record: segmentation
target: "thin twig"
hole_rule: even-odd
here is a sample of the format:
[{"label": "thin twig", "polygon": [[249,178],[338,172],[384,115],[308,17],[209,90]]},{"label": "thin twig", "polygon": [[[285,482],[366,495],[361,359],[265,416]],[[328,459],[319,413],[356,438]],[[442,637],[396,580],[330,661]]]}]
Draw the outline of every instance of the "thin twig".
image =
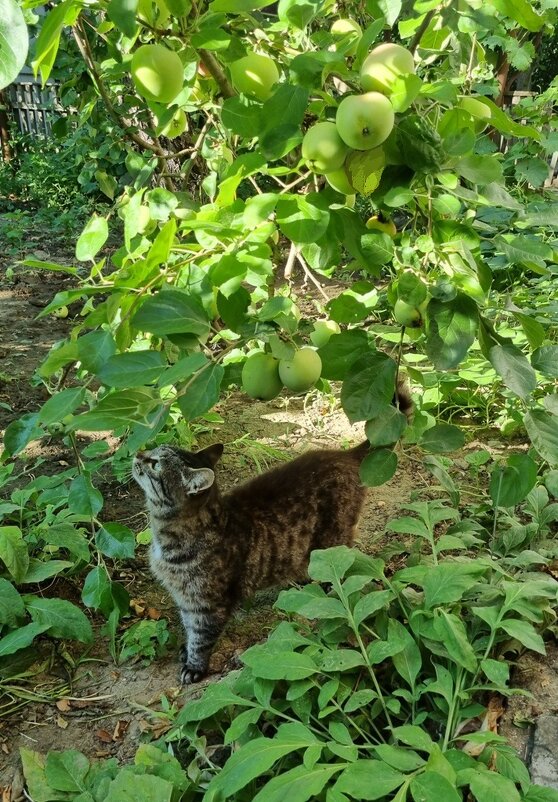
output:
[{"label": "thin twig", "polygon": [[296,258],[297,250],[295,245],[292,241],[291,244],[289,254],[285,265],[284,272],[284,276],[285,280],[290,281]]},{"label": "thin twig", "polygon": [[329,301],[329,298],[323,289],[321,285],[315,276],[314,276],[306,262],[300,253],[297,248],[296,253],[296,258],[299,263],[303,269],[306,277],[308,279],[312,282],[322,295],[326,301]]},{"label": "thin twig", "polygon": [[226,98],[235,97],[236,93],[221,66],[215,57],[210,51],[203,49],[199,49],[198,53],[202,62],[217,84],[222,95]]}]

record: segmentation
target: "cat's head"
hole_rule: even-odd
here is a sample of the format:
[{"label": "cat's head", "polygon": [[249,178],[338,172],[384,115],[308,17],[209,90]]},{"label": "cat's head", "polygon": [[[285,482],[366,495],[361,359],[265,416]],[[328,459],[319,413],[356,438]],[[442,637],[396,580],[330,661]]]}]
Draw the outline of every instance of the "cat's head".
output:
[{"label": "cat's head", "polygon": [[167,445],[163,445],[149,451],[139,452],[134,458],[132,468],[132,476],[144,491],[147,501],[158,507],[173,508],[183,506],[186,501],[201,500],[214,485],[215,481],[214,467],[221,456],[224,448],[222,444],[216,444],[195,453]]}]

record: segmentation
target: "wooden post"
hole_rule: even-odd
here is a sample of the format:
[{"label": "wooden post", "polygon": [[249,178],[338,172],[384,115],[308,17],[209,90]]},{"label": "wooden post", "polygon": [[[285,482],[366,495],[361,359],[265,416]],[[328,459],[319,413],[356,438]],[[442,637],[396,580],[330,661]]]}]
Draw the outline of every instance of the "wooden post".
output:
[{"label": "wooden post", "polygon": [[0,90],[0,141],[2,157],[5,162],[10,162],[13,156],[12,150],[10,144],[10,139],[8,118],[6,108],[6,97],[4,92]]}]

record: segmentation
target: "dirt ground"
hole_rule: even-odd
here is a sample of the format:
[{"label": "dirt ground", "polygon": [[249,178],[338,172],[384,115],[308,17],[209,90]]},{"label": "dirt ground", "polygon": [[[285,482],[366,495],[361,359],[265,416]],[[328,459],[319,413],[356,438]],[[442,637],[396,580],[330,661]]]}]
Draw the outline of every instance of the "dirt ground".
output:
[{"label": "dirt ground", "polygon": [[[0,787],[12,787],[12,800],[18,800],[22,787],[18,749],[23,746],[43,753],[51,749],[78,748],[91,757],[115,757],[124,761],[131,759],[144,732],[158,737],[168,728],[174,705],[182,705],[191,695],[197,695],[204,683],[179,692],[176,650],[149,665],[131,662],[117,667],[109,655],[107,640],[100,633],[102,621],[93,619],[96,635],[94,647],[43,642],[0,698]],[[201,442],[223,441],[226,447],[218,478],[225,489],[246,478],[282,453],[286,459],[308,447],[342,445],[362,440],[362,427],[351,427],[336,403],[316,393],[306,400],[280,397],[268,403],[252,402],[240,394],[233,394],[217,409],[225,422]],[[57,290],[71,286],[73,280],[61,274],[17,269],[14,275],[5,276],[14,258],[0,255],[0,435],[10,421],[38,407],[48,396],[41,384],[29,384],[35,370],[54,342],[64,337],[72,325],[72,308],[68,319],[36,318],[37,313],[50,301]],[[558,711],[558,649],[551,647],[548,660],[529,656],[520,659],[515,682],[530,690],[533,698],[513,697],[504,718],[503,731],[525,757],[529,747],[529,728],[538,713]],[[388,484],[370,491],[360,527],[359,544],[363,550],[375,554],[386,542],[385,525],[417,491],[424,491],[432,480],[412,453],[401,453],[398,473]],[[263,593],[234,616],[212,657],[210,682],[235,665],[237,654],[264,637],[278,617],[272,608],[274,593]],[[127,588],[139,608],[155,611],[169,620],[171,630],[180,633],[172,603],[150,577],[144,548],[139,548],[137,557],[120,565],[116,576]],[[103,514],[140,532],[147,525],[140,491],[135,485],[112,482],[103,491],[107,506]],[[40,470],[54,474],[72,457],[54,441],[34,445],[30,455],[46,460]],[[34,257],[71,263],[71,253],[49,251],[44,244]]]}]

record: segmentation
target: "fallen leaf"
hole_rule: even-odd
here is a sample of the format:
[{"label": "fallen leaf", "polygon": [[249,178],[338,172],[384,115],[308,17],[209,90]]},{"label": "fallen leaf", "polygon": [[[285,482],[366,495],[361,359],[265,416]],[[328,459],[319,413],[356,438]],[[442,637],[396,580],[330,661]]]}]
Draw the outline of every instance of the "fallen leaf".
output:
[{"label": "fallen leaf", "polygon": [[116,725],[113,734],[112,739],[115,741],[121,740],[125,735],[130,725],[130,721],[124,720],[119,720]]},{"label": "fallen leaf", "polygon": [[136,616],[141,617],[145,614],[145,602],[140,599],[130,599],[130,606]]},{"label": "fallen leaf", "polygon": [[67,712],[71,709],[71,705],[68,699],[59,699],[56,703],[56,705],[57,709],[61,712]]},{"label": "fallen leaf", "polygon": [[148,617],[152,620],[159,620],[162,616],[162,612],[156,609],[157,608],[149,607],[147,611],[147,613]]},{"label": "fallen leaf", "polygon": [[58,727],[65,730],[69,725],[69,722],[59,715],[58,717],[57,715],[56,722]]},{"label": "fallen leaf", "polygon": [[111,734],[106,730],[103,729],[99,730],[95,733],[98,739],[99,738],[102,742],[107,743],[111,743],[113,742],[113,738]]}]

